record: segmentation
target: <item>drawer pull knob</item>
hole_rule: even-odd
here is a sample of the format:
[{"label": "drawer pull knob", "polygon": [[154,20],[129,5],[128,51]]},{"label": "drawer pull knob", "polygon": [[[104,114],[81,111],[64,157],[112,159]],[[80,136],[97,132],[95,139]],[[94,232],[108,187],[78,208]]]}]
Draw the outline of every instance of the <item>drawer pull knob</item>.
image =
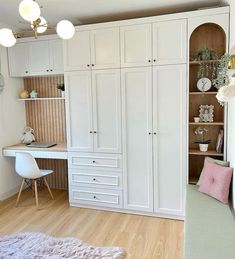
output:
[{"label": "drawer pull knob", "polygon": [[97,197],[95,196],[92,197],[95,199],[97,199]]}]

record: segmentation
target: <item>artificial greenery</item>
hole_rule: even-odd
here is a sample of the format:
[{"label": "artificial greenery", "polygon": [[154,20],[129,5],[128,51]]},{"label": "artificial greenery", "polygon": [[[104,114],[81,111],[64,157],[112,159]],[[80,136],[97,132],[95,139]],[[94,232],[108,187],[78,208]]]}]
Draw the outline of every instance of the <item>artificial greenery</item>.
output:
[{"label": "artificial greenery", "polygon": [[[218,56],[217,56],[216,52],[212,49],[206,47],[201,49],[196,53],[195,58],[196,61],[200,61],[199,64],[198,78],[207,77],[211,77],[209,78],[214,79],[216,75],[217,63]],[[206,62],[206,61],[210,61],[211,62]]]},{"label": "artificial greenery", "polygon": [[217,64],[216,77],[217,78],[213,78],[212,81],[213,85],[218,89],[224,86],[229,84],[230,80],[228,74],[228,70],[230,59],[230,55],[228,54],[224,54],[218,62]]},{"label": "artificial greenery", "polygon": [[215,51],[214,50],[207,47],[200,49],[197,53],[195,57],[195,60],[200,61],[215,60],[217,59],[217,55]]}]

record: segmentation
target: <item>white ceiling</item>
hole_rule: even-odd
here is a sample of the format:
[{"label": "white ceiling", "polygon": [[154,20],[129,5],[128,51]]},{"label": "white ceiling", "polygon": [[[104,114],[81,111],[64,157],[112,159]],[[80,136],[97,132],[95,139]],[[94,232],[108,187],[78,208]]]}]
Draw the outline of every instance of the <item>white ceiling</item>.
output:
[{"label": "white ceiling", "polygon": [[[46,18],[49,24],[53,27],[60,19],[68,19],[72,21],[74,25],[108,21],[153,15],[192,10],[204,7],[209,7],[221,4],[221,0],[35,0],[43,7],[41,11],[42,16]],[[23,21],[18,12],[18,6],[21,0],[6,0],[4,1],[0,0],[0,23],[8,24],[17,29],[23,29],[28,28],[28,24],[19,23],[19,21]]]}]

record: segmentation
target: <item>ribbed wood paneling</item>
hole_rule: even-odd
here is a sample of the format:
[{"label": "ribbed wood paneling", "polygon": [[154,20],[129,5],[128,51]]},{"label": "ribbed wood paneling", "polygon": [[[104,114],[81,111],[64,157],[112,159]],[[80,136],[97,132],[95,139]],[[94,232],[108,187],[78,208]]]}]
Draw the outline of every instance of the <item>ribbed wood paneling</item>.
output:
[{"label": "ribbed wood paneling", "polygon": [[[49,100],[27,101],[25,102],[26,112],[26,118],[27,126],[33,127],[36,141],[43,142],[47,142],[66,143],[66,134],[65,111],[65,104],[63,99],[59,100]],[[61,97],[61,92],[57,88],[57,84],[60,84],[64,82],[63,76],[52,76],[48,77],[39,77],[25,78],[24,81],[25,89],[29,91],[36,90],[38,93],[38,97]],[[48,177],[49,184],[52,188],[63,189],[67,189],[68,184],[67,169],[67,161],[65,160],[41,159],[37,159],[39,167],[43,169],[52,169],[55,173]]]}]

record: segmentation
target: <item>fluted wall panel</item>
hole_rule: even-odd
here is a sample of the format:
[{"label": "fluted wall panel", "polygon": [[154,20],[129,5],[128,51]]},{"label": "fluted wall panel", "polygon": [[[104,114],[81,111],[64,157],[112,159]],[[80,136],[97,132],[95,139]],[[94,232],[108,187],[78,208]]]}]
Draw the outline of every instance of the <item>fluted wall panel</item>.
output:
[{"label": "fluted wall panel", "polygon": [[[27,126],[33,127],[36,141],[45,142],[66,143],[66,135],[65,104],[63,99],[57,99],[55,100],[47,100],[27,101],[25,102],[26,110],[26,118]],[[57,88],[57,84],[62,84],[64,81],[63,75],[57,76],[39,77],[25,78],[24,81],[25,89],[29,91],[36,90],[38,93],[38,97],[61,97],[61,92]],[[68,184],[67,173],[67,161],[65,160],[41,159],[37,159],[39,166],[43,169],[50,169],[54,170],[54,174],[48,177],[49,185],[53,188],[63,189],[67,189]]]}]

